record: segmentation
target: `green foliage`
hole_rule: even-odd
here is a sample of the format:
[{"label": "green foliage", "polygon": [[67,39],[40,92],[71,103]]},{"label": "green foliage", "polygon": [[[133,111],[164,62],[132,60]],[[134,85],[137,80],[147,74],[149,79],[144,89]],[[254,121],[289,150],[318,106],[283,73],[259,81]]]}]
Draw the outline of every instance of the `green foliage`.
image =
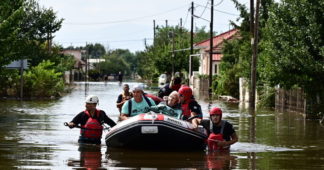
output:
[{"label": "green foliage", "polygon": [[58,96],[60,92],[64,91],[64,84],[61,73],[55,71],[54,67],[54,63],[47,61],[49,60],[41,62],[38,66],[33,67],[24,74],[24,92],[25,96],[30,97],[43,97]]},{"label": "green foliage", "polygon": [[96,81],[98,81],[100,77],[101,76],[99,71],[97,70],[89,70],[88,74],[91,80]]},{"label": "green foliage", "polygon": [[86,51],[87,49],[87,53],[89,56],[89,58],[100,58],[106,54],[106,52],[105,48],[102,44],[96,43],[94,44],[87,44],[84,48]]},{"label": "green foliage", "polygon": [[323,39],[324,41],[323,26],[324,2],[320,1],[304,0],[300,1],[294,0],[284,0],[282,3],[274,4],[270,9],[268,22],[263,29],[264,34],[264,38],[261,44],[264,50],[261,54],[260,59],[260,65],[259,69],[260,75],[265,81],[271,85],[279,84],[282,87],[289,89],[295,85],[304,89],[308,97],[308,101],[316,105],[320,103],[324,106],[324,95],[320,95],[324,88],[324,48]]},{"label": "green foliage", "polygon": [[110,55],[106,55],[102,58],[106,59],[106,61],[99,64],[100,66],[99,65],[102,74],[110,75],[111,74],[116,74],[121,71],[121,72],[126,73],[130,73],[130,68],[128,63],[122,58],[121,57],[114,54]]},{"label": "green foliage", "polygon": [[13,61],[18,59],[25,58],[29,59],[32,66],[36,65],[44,59],[51,59],[52,57],[49,47],[50,43],[53,38],[53,34],[61,28],[62,19],[56,19],[55,12],[51,9],[40,8],[37,2],[33,0],[20,0],[16,1],[6,0],[2,0],[0,4],[0,64],[1,67],[8,64]]},{"label": "green foliage", "polygon": [[262,89],[258,89],[258,92],[261,92],[257,95],[259,95],[258,107],[264,108],[265,107],[270,108],[274,108],[275,106],[275,95],[276,91],[274,87],[263,86],[259,87]]},{"label": "green foliage", "polygon": [[0,96],[16,96],[17,94],[18,84],[16,83],[20,81],[19,71],[14,69],[0,69],[1,74],[0,75],[0,82],[3,82],[1,83],[0,84]]},{"label": "green foliage", "polygon": [[[158,27],[157,30],[154,44],[146,47],[146,50],[142,53],[137,53],[138,62],[138,66],[137,70],[140,76],[145,77],[152,80],[154,76],[159,75],[163,73],[172,73],[172,65],[174,68],[174,72],[181,72],[186,71],[187,73],[189,68],[190,42],[190,32],[187,30],[177,26],[175,27]],[[204,27],[200,29],[196,27],[196,32],[194,35],[194,42],[197,42],[203,40],[208,37],[209,33],[205,32],[205,28]],[[199,59],[194,57],[193,60],[193,70],[198,70],[199,64]]]},{"label": "green foliage", "polygon": [[218,85],[215,93],[219,95],[230,95],[237,98],[239,97],[239,77],[249,77],[250,73],[250,63],[251,49],[250,44],[248,40],[249,38],[248,33],[240,31],[241,38],[239,39],[233,40],[229,42],[225,42],[225,45],[223,49],[223,57],[220,66],[220,75],[217,79],[217,83]]},{"label": "green foliage", "polygon": [[[131,75],[129,74],[134,73],[137,67],[137,59],[136,55],[132,53],[127,49],[115,49],[117,50],[112,50],[108,51],[108,55],[113,55],[117,56],[122,59],[129,65],[129,70],[128,68],[122,71],[126,75]],[[125,66],[120,66],[123,67]]]},{"label": "green foliage", "polygon": [[[240,11],[240,15],[239,19],[242,19],[241,25],[236,25],[232,23],[235,27],[239,29],[240,38],[226,43],[223,49],[223,56],[220,67],[221,72],[217,80],[217,88],[215,91],[216,94],[221,94],[230,95],[235,97],[239,97],[239,78],[241,77],[250,78],[251,66],[250,67],[252,52],[251,44],[250,23],[250,15],[248,9],[244,4],[240,4],[237,0],[232,0],[236,6],[236,8]],[[260,28],[267,22],[269,6],[273,3],[273,0],[263,0],[261,4],[260,11]],[[258,83],[261,83],[263,81],[258,78]],[[263,51],[260,48],[259,51]],[[262,37],[262,34],[259,36]]]}]

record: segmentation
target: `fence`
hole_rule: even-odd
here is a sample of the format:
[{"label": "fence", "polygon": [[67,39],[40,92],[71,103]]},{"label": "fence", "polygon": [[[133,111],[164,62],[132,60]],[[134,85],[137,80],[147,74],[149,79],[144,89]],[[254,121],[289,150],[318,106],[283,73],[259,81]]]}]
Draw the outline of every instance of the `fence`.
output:
[{"label": "fence", "polygon": [[295,112],[299,113],[306,114],[306,99],[305,94],[303,90],[299,88],[297,89],[286,90],[279,88],[276,91],[275,103],[275,107],[276,111],[283,112]]}]

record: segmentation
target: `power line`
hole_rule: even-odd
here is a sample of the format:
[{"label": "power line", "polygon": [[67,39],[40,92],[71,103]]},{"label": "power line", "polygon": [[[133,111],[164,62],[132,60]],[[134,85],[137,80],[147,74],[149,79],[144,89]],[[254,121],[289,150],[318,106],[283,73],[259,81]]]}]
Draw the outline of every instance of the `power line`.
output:
[{"label": "power line", "polygon": [[[240,16],[237,14],[235,14],[228,12],[220,10],[214,9],[214,11],[222,13],[229,15],[236,16]],[[205,7],[209,9],[211,8],[209,7],[207,7],[203,5],[199,4],[196,3],[196,5],[201,7]],[[222,0],[221,2],[216,5],[219,5],[224,1]],[[216,6],[215,4],[214,7]]]},{"label": "power line", "polygon": [[[139,39],[125,40],[107,41],[109,40],[93,40],[96,42],[114,43],[129,42],[133,42],[144,41],[144,37],[143,39]],[[63,44],[72,43],[79,43],[92,42],[88,40],[86,41],[68,41],[58,42]],[[153,38],[146,38],[146,40],[153,40]]]},{"label": "power line", "polygon": [[208,0],[203,11],[199,17],[199,18],[202,17],[202,16],[207,8],[207,7],[209,4],[209,0]]},{"label": "power line", "polygon": [[188,17],[190,10],[194,10],[190,8],[192,7],[190,7],[187,12],[183,26],[184,29],[187,22]]},{"label": "power line", "polygon": [[153,17],[156,16],[168,13],[182,8],[186,6],[182,6],[180,7],[174,8],[166,11],[150,15],[138,17],[132,18],[121,20],[109,21],[93,23],[71,23],[67,22],[64,24],[71,25],[99,25],[114,24],[128,22],[138,20],[145,18]]}]

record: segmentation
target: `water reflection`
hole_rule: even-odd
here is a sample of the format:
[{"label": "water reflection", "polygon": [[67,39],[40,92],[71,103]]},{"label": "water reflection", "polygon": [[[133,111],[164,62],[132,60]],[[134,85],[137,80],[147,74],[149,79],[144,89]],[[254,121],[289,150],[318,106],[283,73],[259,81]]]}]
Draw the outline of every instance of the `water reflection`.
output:
[{"label": "water reflection", "polygon": [[205,168],[212,169],[232,169],[236,168],[237,164],[237,157],[235,156],[230,155],[230,152],[226,151],[221,151],[223,152],[211,152],[206,154],[206,163]]},{"label": "water reflection", "polygon": [[80,159],[78,160],[68,160],[68,166],[74,167],[72,168],[74,169],[85,169],[89,170],[102,169],[107,169],[102,167],[102,161],[101,146],[99,145],[81,144],[80,145],[78,149],[78,150],[80,153]]}]

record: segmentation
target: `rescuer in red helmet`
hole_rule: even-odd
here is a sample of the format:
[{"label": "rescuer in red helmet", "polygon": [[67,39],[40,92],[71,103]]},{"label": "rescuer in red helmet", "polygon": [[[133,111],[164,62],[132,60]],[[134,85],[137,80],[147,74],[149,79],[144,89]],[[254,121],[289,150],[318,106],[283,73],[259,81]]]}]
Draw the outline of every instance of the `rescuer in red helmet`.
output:
[{"label": "rescuer in red helmet", "polygon": [[196,118],[200,119],[202,118],[202,114],[201,107],[193,97],[192,90],[190,87],[182,85],[178,92],[180,97],[180,101],[182,110],[182,118],[183,120],[187,120],[189,118]]},{"label": "rescuer in red helmet", "polygon": [[228,150],[232,144],[236,143],[238,140],[238,138],[236,134],[232,124],[224,120],[222,120],[222,111],[219,107],[215,107],[210,110],[209,115],[210,113],[210,119],[203,119],[205,120],[198,119],[194,119],[192,123],[197,128],[199,124],[203,126],[207,131],[208,135],[207,143],[208,145],[208,149],[212,151],[219,150]]}]

